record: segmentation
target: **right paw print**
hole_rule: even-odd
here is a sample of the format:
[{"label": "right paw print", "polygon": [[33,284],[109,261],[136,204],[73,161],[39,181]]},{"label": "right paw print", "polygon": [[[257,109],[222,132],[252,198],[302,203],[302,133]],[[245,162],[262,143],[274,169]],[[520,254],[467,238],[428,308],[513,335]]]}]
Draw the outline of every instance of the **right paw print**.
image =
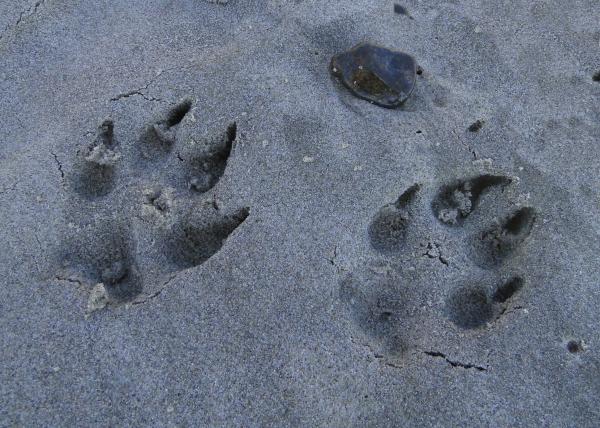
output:
[{"label": "right paw print", "polygon": [[[444,352],[430,351],[433,336],[421,341],[423,329],[461,335],[470,331],[483,332],[508,311],[519,307],[513,304],[519,293],[527,284],[526,277],[520,274],[519,259],[536,222],[536,209],[510,200],[509,195],[515,186],[512,179],[502,175],[485,174],[448,182],[433,188],[425,188],[418,184],[409,187],[396,200],[381,207],[374,215],[367,229],[368,241],[379,258],[365,268],[357,270],[343,279],[340,285],[340,295],[364,343],[380,358],[397,363],[398,358],[412,350],[435,357],[443,356],[449,364],[483,369],[475,365],[463,364],[446,357]],[[420,342],[427,342],[427,348],[420,348]]]},{"label": "right paw print", "polygon": [[165,286],[181,270],[201,265],[217,253],[233,233],[249,216],[249,208],[242,206],[226,209],[220,206],[214,189],[223,176],[235,146],[237,136],[236,123],[218,123],[212,126],[197,123],[193,101],[185,99],[144,127],[133,141],[121,141],[116,137],[114,123],[109,118],[101,123],[95,137],[77,151],[69,182],[70,202],[65,211],[70,220],[68,231],[63,238],[62,265],[56,279],[76,283],[89,292],[88,311],[122,303],[139,304],[161,293]]}]

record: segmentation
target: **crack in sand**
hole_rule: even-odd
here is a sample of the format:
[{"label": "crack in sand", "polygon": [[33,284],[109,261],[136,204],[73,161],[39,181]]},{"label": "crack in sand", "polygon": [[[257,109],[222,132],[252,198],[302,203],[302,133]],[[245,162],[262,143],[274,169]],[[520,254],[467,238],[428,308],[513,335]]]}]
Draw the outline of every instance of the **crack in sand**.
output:
[{"label": "crack in sand", "polygon": [[439,261],[442,265],[449,266],[449,262],[447,258],[443,255],[442,250],[442,245],[436,242],[428,242],[424,253],[421,254],[422,257],[426,257],[430,259],[434,259]]},{"label": "crack in sand", "polygon": [[159,98],[150,97],[143,93],[142,91],[146,90],[158,80],[164,73],[169,72],[175,69],[175,67],[169,69],[163,70],[158,73],[143,86],[137,89],[118,94],[118,95],[110,99],[110,101],[117,101],[131,97],[136,95],[141,96],[148,101],[157,101],[162,102],[163,100]]},{"label": "crack in sand", "polygon": [[445,360],[449,364],[455,368],[474,369],[478,371],[483,372],[487,371],[487,368],[473,364],[468,363],[464,363],[454,360],[449,359],[446,355],[440,352],[436,351],[423,351],[423,353],[429,356],[436,358],[441,358]]},{"label": "crack in sand", "polygon": [[114,102],[122,99],[126,99],[133,96],[140,96],[148,101],[159,102],[164,102],[164,99],[152,97],[147,95],[142,92],[148,89],[152,85],[164,74],[178,69],[181,70],[188,70],[194,65],[192,64],[185,66],[176,66],[161,70],[142,87],[118,94],[109,100]]},{"label": "crack in sand", "polygon": [[65,277],[60,275],[56,275],[55,278],[55,279],[59,281],[66,282],[79,285],[79,286],[83,286],[85,285],[84,282],[76,278],[69,277]]},{"label": "crack in sand", "polygon": [[63,170],[62,168],[62,164],[55,153],[51,151],[51,155],[53,156],[56,163],[62,179],[64,179],[65,175]]},{"label": "crack in sand", "polygon": [[5,36],[8,31],[17,29],[19,25],[23,22],[23,20],[28,18],[36,14],[40,6],[42,6],[47,0],[38,0],[35,4],[31,5],[28,9],[21,11],[17,20],[12,26],[8,24],[0,35],[0,41]]},{"label": "crack in sand", "polygon": [[117,101],[123,99],[128,98],[132,96],[138,95],[148,101],[156,101],[160,102],[164,100],[159,98],[149,97],[142,92],[141,91],[145,89],[147,89],[148,84],[146,87],[120,94],[115,97],[111,98],[110,101]]},{"label": "crack in sand", "polygon": [[527,308],[523,306],[515,306],[513,307],[506,307],[502,309],[502,310],[495,321],[499,320],[501,317],[507,315],[521,311],[523,311],[527,314]]},{"label": "crack in sand", "polygon": [[177,277],[177,274],[173,274],[165,281],[163,283],[159,289],[155,292],[151,294],[147,295],[142,298],[137,299],[130,304],[133,305],[131,306],[144,304],[153,299],[157,297],[167,288],[171,281]]}]

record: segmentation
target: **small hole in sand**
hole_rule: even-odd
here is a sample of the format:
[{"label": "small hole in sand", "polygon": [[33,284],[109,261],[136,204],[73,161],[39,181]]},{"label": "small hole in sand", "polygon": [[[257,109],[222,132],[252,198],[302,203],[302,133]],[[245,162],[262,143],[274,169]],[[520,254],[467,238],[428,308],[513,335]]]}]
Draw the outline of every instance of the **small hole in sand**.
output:
[{"label": "small hole in sand", "polygon": [[600,82],[600,71],[598,71],[592,76],[592,80],[596,82]]},{"label": "small hole in sand", "polygon": [[394,11],[396,14],[407,15],[408,15],[408,12],[406,8],[399,4],[394,4]]},{"label": "small hole in sand", "polygon": [[582,351],[583,349],[581,342],[574,340],[572,340],[567,343],[567,350],[571,353],[578,353]]},{"label": "small hole in sand", "polygon": [[524,282],[520,277],[514,277],[506,283],[499,287],[496,291],[493,296],[493,300],[496,302],[503,303],[512,298],[514,294],[518,292],[523,286]]},{"label": "small hole in sand", "polygon": [[172,127],[180,123],[188,112],[191,110],[192,104],[191,100],[186,99],[174,107],[170,112],[167,118],[167,123],[168,127]]},{"label": "small hole in sand", "polygon": [[478,119],[468,127],[468,130],[471,132],[477,132],[483,127],[484,121]]},{"label": "small hole in sand", "polygon": [[524,231],[530,230],[533,223],[535,219],[535,212],[532,208],[524,207],[518,211],[506,222],[505,226],[505,230],[510,233],[514,235],[518,235]]},{"label": "small hole in sand", "polygon": [[423,70],[421,66],[418,66],[416,72],[417,75],[421,75],[423,74]]}]

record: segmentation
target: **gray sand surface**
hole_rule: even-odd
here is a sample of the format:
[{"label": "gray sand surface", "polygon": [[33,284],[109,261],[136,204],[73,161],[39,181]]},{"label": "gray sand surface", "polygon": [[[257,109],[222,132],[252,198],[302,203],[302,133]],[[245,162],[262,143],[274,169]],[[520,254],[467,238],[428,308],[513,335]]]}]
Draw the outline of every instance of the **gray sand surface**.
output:
[{"label": "gray sand surface", "polygon": [[[557,1],[403,0],[396,14],[393,1],[231,0],[225,4],[200,0],[24,1],[0,0],[0,241],[0,426],[598,426],[600,418],[600,103],[600,83],[592,77],[600,71],[600,11],[596,0]],[[365,41],[413,55],[422,70],[410,99],[399,109],[384,109],[354,96],[328,72],[332,56]]]}]

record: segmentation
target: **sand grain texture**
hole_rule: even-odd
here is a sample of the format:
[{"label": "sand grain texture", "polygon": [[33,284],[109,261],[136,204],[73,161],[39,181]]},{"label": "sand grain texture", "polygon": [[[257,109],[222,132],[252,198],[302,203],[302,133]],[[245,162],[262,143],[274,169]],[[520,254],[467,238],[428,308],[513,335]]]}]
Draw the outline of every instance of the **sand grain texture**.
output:
[{"label": "sand grain texture", "polygon": [[[0,6],[0,184],[0,287],[0,426],[597,426],[599,393],[600,219],[600,108],[598,7],[595,1],[482,2],[478,1],[421,2],[353,1],[103,1],[4,1]],[[354,96],[328,71],[331,58],[363,41],[412,55],[418,63],[415,90],[399,109],[384,109]]]}]

